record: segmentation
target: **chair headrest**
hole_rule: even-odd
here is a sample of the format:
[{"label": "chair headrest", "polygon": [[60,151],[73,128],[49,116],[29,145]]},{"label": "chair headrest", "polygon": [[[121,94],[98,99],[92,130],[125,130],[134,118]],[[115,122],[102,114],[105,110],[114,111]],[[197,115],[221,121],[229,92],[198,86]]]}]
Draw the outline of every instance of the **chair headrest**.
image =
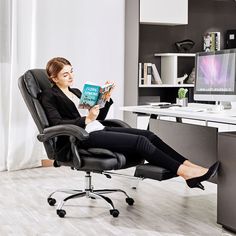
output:
[{"label": "chair headrest", "polygon": [[32,97],[37,99],[38,94],[42,92],[44,90],[51,87],[52,86],[50,82],[46,73],[46,70],[42,69],[34,69],[32,70],[28,70],[24,75],[24,82],[26,86],[28,92]]}]

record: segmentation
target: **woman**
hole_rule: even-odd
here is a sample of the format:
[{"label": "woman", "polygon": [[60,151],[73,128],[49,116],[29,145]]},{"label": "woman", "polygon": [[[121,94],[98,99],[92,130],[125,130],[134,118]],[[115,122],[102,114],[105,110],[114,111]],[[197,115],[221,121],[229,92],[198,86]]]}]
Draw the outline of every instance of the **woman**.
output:
[{"label": "woman", "polygon": [[[132,128],[110,127],[105,127],[97,120],[104,120],[113,101],[109,96],[104,108],[100,109],[98,105],[91,108],[86,115],[81,116],[78,106],[81,95],[80,90],[71,88],[70,87],[73,83],[73,69],[70,62],[64,58],[58,57],[50,60],[47,64],[46,70],[50,81],[55,85],[50,89],[44,91],[41,95],[41,101],[49,121],[50,125],[69,124],[77,125],[88,130],[90,126],[96,127],[94,131],[89,134],[89,139],[81,143],[80,145],[85,148],[91,147],[96,148],[103,148],[118,152],[121,152],[129,158],[135,158],[136,154],[140,155],[153,165],[161,166],[182,177],[186,180],[187,185],[191,188],[200,188],[204,191],[204,186],[200,183],[213,177],[216,173],[220,164],[217,162],[208,169],[194,164],[171,148],[152,132],[145,130],[141,130]],[[68,148],[68,140],[60,139],[57,143],[60,150]]]}]

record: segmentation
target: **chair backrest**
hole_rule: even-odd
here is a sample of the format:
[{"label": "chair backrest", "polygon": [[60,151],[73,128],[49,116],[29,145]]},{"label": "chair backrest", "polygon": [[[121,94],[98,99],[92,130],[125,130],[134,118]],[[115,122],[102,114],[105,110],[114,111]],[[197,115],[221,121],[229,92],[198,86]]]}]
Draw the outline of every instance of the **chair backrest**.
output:
[{"label": "chair backrest", "polygon": [[[44,90],[51,87],[51,84],[49,80],[45,70],[43,69],[32,69],[34,70],[29,70],[19,78],[18,83],[18,85],[24,100],[38,129],[41,134],[45,128],[49,126],[49,123],[43,108],[38,98],[39,94]],[[51,141],[44,142],[44,145],[49,159],[55,159],[56,155],[55,150],[55,144],[54,140],[49,140]]]}]

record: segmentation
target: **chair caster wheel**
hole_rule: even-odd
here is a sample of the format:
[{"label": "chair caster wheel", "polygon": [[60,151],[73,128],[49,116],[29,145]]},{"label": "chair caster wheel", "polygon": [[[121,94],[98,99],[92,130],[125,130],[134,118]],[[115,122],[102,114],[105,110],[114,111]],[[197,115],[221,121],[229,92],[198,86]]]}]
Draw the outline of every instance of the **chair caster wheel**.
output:
[{"label": "chair caster wheel", "polygon": [[57,214],[60,218],[64,218],[65,214],[66,216],[66,211],[62,209],[61,210],[57,210]]},{"label": "chair caster wheel", "polygon": [[119,211],[116,209],[112,209],[111,211],[110,209],[110,214],[115,218],[119,216]]},{"label": "chair caster wheel", "polygon": [[48,198],[47,200],[49,205],[52,206],[54,206],[56,204],[56,200],[53,198]]},{"label": "chair caster wheel", "polygon": [[133,205],[134,204],[134,200],[132,198],[128,197],[127,196],[126,201],[128,204],[129,205]]}]

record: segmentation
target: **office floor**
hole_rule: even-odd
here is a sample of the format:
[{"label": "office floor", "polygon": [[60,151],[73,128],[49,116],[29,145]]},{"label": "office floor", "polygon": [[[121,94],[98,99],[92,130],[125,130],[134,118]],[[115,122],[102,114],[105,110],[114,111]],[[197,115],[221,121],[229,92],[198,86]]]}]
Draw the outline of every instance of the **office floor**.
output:
[{"label": "office floor", "polygon": [[[115,187],[125,189],[135,200],[134,206],[129,206],[125,203],[124,196],[119,193],[110,194],[116,207],[120,212],[119,218],[113,218],[110,214],[106,204],[101,200],[95,200],[83,198],[70,201],[63,207],[67,212],[66,218],[60,218],[56,215],[55,208],[48,205],[46,200],[48,194],[58,188],[79,188],[84,186],[84,176],[83,172],[72,171],[68,168],[57,168],[49,167],[47,168],[38,168],[13,172],[0,172],[0,235],[8,236],[9,235],[25,236],[40,235],[49,236],[53,235],[62,236],[68,236],[77,235],[82,236],[105,235],[152,236],[225,236],[236,235],[223,229],[216,222],[216,185],[209,183],[205,183],[206,190],[204,191],[193,189],[189,189],[180,178],[176,178],[163,182],[148,180],[140,181],[137,190],[130,189],[136,183],[133,180],[114,176],[111,180],[102,175],[94,174],[93,177],[95,187],[100,188],[104,187],[109,188]],[[133,168],[125,171],[126,174],[133,173]],[[57,196],[61,198],[62,194]]]}]

